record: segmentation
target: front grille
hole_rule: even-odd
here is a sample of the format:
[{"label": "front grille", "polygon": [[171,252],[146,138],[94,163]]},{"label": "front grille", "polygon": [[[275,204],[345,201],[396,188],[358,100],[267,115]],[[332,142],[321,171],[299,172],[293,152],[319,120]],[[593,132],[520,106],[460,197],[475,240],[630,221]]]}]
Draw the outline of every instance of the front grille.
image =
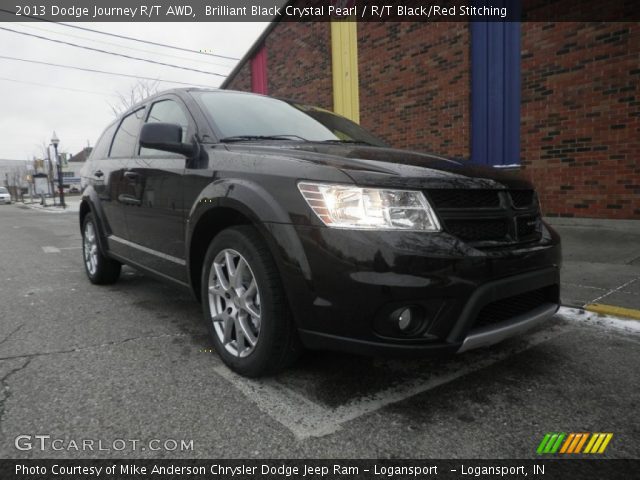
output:
[{"label": "front grille", "polygon": [[463,189],[433,189],[425,192],[442,222],[444,230],[464,241],[472,243],[477,248],[494,248],[504,244],[514,244],[539,240],[542,232],[539,209],[534,191],[530,189],[512,190]]},{"label": "front grille", "polygon": [[505,321],[517,316],[531,311],[547,303],[557,303],[557,286],[549,286],[502,299],[488,304],[482,308],[477,317],[474,328],[485,326]]},{"label": "front grille", "polygon": [[526,208],[532,206],[534,201],[534,190],[511,190],[509,192],[513,205],[517,208]]},{"label": "front grille", "polygon": [[540,220],[539,216],[527,215],[529,216],[521,216],[516,219],[518,236],[519,240],[526,240],[530,238],[536,238],[540,236]]},{"label": "front grille", "polygon": [[445,226],[447,231],[453,235],[465,241],[492,241],[504,240],[508,233],[508,225],[505,219],[475,220],[465,220],[446,220]]},{"label": "front grille", "polygon": [[498,207],[500,204],[499,190],[476,190],[454,189],[440,189],[436,190],[432,190],[427,193],[435,208],[441,209],[476,208],[487,208]]}]

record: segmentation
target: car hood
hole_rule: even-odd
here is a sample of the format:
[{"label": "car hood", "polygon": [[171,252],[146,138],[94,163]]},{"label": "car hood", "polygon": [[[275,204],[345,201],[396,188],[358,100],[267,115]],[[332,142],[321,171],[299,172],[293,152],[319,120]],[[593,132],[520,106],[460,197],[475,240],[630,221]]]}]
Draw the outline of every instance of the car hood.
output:
[{"label": "car hood", "polygon": [[397,149],[364,146],[359,144],[337,144],[306,142],[266,142],[258,144],[240,143],[226,145],[230,151],[291,158],[336,168],[352,178],[356,184],[365,186],[408,188],[443,188],[528,189],[533,187],[529,182],[520,177],[519,172],[475,165],[467,161],[452,160],[437,155]]}]

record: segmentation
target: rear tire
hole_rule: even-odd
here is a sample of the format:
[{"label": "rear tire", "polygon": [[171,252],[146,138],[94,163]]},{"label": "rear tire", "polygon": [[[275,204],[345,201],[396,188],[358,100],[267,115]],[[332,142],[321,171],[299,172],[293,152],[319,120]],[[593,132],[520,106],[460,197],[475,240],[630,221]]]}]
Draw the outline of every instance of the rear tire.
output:
[{"label": "rear tire", "polygon": [[95,219],[92,213],[88,213],[84,218],[82,231],[83,243],[82,241],[85,271],[92,284],[111,284],[116,282],[120,276],[121,268],[121,263],[107,257],[101,251],[98,236],[99,235]]},{"label": "rear tire", "polygon": [[277,373],[292,364],[300,354],[301,346],[275,261],[265,243],[256,230],[248,226],[239,226],[224,230],[213,239],[206,253],[201,280],[204,318],[216,349],[224,363],[235,372],[248,377],[257,377]]}]

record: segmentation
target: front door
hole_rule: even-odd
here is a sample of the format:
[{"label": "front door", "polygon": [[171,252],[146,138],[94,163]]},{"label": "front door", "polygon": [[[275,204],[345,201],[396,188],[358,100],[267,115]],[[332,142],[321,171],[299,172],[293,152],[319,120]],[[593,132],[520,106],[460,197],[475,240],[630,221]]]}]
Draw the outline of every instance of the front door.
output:
[{"label": "front door", "polygon": [[[124,208],[131,241],[137,250],[143,264],[161,274],[183,282],[187,283],[184,236],[185,209],[184,205],[183,186],[186,158],[182,155],[145,148],[138,146],[136,154],[124,176],[134,192],[128,206]],[[183,127],[183,143],[194,134],[195,125],[188,111],[179,98],[172,95],[160,98],[150,105],[145,121],[177,124]]]}]

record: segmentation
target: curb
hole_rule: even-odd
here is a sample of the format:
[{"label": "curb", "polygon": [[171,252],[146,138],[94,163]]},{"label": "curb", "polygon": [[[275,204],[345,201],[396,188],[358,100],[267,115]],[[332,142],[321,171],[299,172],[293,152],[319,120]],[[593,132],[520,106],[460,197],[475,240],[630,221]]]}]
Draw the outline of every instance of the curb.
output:
[{"label": "curb", "polygon": [[631,318],[631,319],[640,320],[640,310],[632,309],[610,305],[600,304],[586,304],[583,308],[588,311],[602,314],[620,317]]},{"label": "curb", "polygon": [[63,209],[59,206],[55,205],[50,205],[46,207],[40,205],[30,204],[17,203],[13,204],[21,208],[27,208],[32,210],[59,214],[72,212],[78,212],[79,210],[73,207],[69,206],[65,209]]}]

